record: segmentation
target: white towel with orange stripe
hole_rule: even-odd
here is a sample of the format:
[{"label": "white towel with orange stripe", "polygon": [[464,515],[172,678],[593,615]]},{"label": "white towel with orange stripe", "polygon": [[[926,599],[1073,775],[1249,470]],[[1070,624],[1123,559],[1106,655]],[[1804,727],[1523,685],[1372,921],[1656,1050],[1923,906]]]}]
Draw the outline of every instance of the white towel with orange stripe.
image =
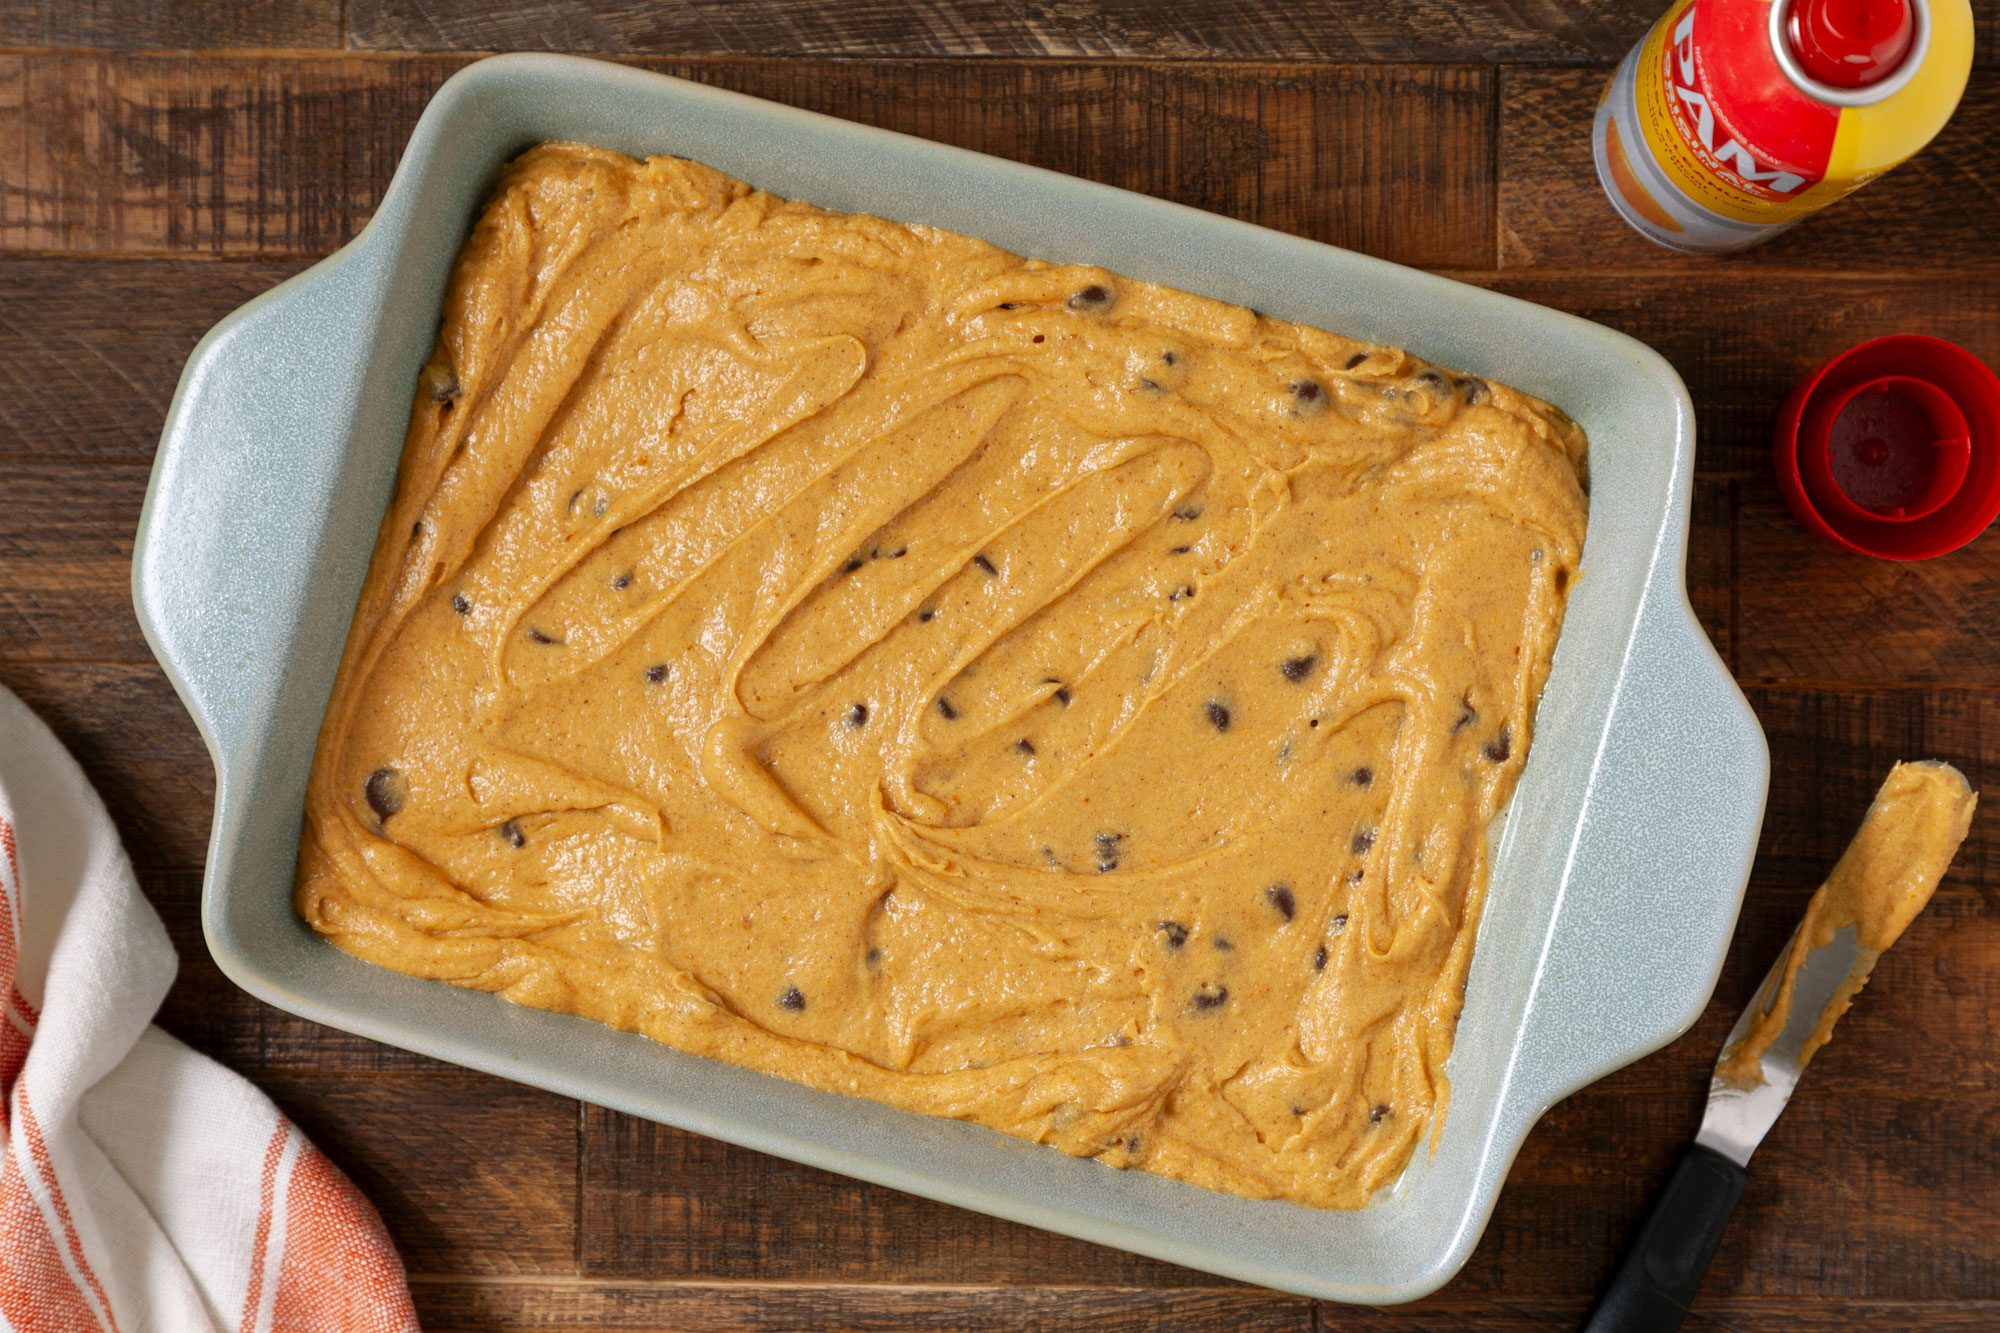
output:
[{"label": "white towel with orange stripe", "polygon": [[110,820],[86,778],[57,740],[12,693],[0,687],[0,1081],[6,1156],[0,1160],[0,1330],[349,1330],[372,1333],[417,1328],[403,1269],[376,1211],[252,1084],[149,1024],[176,971],[176,958],[158,916],[142,896]]}]

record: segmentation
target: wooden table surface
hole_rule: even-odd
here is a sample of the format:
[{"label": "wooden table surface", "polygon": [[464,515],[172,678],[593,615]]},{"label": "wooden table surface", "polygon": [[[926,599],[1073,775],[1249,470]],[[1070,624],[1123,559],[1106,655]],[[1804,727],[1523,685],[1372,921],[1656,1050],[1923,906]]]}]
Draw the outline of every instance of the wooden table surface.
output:
[{"label": "wooden table surface", "polygon": [[[1179,0],[583,0],[572,5],[513,0],[0,0],[0,678],[45,715],[98,782],[183,959],[160,1022],[265,1087],[374,1198],[401,1247],[428,1327],[906,1327],[1523,1328],[1574,1324],[1697,1118],[1717,1045],[1894,759],[1943,756],[2000,797],[2000,529],[1946,559],[1904,568],[1818,546],[1787,515],[1767,474],[1765,441],[1784,391],[1815,362],[1854,341],[1895,330],[1937,333],[2000,363],[2000,0],[1977,0],[1980,63],[1958,116],[1928,152],[1890,177],[1747,257],[1696,262],[1648,246],[1616,220],[1590,169],[1588,121],[1607,72],[1665,0]],[[1769,815],[1738,938],[1710,1009],[1687,1037],[1556,1106],[1526,1144],[1478,1252],[1443,1294],[1391,1313],[1322,1306],[871,1187],[385,1048],[276,1012],[235,990],[206,958],[195,915],[214,784],[204,747],[141,639],[127,595],[131,542],[160,423],[183,359],[213,320],[352,237],[377,201],[418,113],[440,81],[478,53],[505,48],[591,52],[1129,187],[1488,285],[1626,330],[1661,350],[1685,376],[1700,411],[1689,595],[1767,728],[1775,765]],[[2000,1325],[1999,815],[1985,813],[1929,911],[1890,957],[1766,1145],[1694,1321],[1751,1330]]]}]

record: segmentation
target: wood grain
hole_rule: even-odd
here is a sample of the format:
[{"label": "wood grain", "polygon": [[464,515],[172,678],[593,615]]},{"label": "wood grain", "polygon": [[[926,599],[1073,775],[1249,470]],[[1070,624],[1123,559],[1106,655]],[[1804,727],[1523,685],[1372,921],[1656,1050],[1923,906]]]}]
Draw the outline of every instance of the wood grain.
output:
[{"label": "wood grain", "polygon": [[1904,686],[1968,684],[2000,689],[2000,618],[1980,610],[2000,605],[2000,530],[1992,530],[1945,559],[1906,563],[1882,561],[1837,548],[1806,533],[1783,503],[1773,482],[1761,477],[1745,486],[1737,537],[1744,576],[1737,588],[1739,610],[1738,669],[1744,680],[1893,684]]},{"label": "wood grain", "polygon": [[34,664],[11,660],[0,643],[0,684],[13,690],[38,713],[76,758],[109,808],[129,855],[139,864],[190,867],[202,865],[214,796],[213,767],[198,733],[158,666],[117,663]]},{"label": "wood grain", "polygon": [[[2000,882],[2000,818],[1991,807],[2000,788],[2000,692],[1986,689],[1928,688],[1865,690],[1749,686],[1746,692],[1770,741],[1772,781],[1757,870],[1760,880],[1797,884],[1817,884],[1845,845],[1876,789],[1895,761],[1934,758],[1955,763],[1988,798],[1953,866],[1951,878],[1989,891]],[[2000,968],[1998,952],[1985,965]]]},{"label": "wood grain", "polygon": [[577,1102],[466,1071],[440,1070],[420,1074],[326,1075],[266,1074],[259,1084],[329,1157],[346,1172],[383,1215],[411,1273],[522,1275],[573,1274],[576,1270]]},{"label": "wood grain", "polygon": [[317,48],[341,45],[340,0],[0,0],[0,46],[145,48],[290,47]]},{"label": "wood grain", "polygon": [[0,641],[8,660],[103,659],[142,662],[150,658],[128,599],[132,540],[149,473],[143,467],[95,462],[0,461],[0,617]]},{"label": "wood grain", "polygon": [[679,1333],[761,1333],[765,1330],[832,1329],[902,1333],[912,1328],[958,1333],[1024,1329],[1127,1333],[1166,1328],[1242,1330],[1246,1333],[1305,1333],[1316,1328],[1311,1302],[1255,1289],[1172,1289],[1072,1287],[1031,1282],[1000,1289],[944,1281],[928,1285],[818,1283],[757,1285],[716,1282],[438,1282],[419,1279],[412,1284],[420,1320],[430,1331],[572,1328],[638,1333],[670,1328]]},{"label": "wood grain", "polygon": [[1740,297],[1749,295],[1751,274],[1786,267],[1845,272],[1860,268],[1919,272],[2000,270],[2000,249],[1992,241],[1995,183],[2000,180],[2000,74],[1977,70],[1952,121],[1927,149],[1880,180],[1750,252],[1723,260],[1675,255],[1645,240],[1620,221],[1598,183],[1591,159],[1591,120],[1607,75],[1599,69],[1504,71],[1500,100],[1500,251],[1507,268],[1665,268],[1682,274],[1721,273],[1736,281]]},{"label": "wood grain", "polygon": [[1885,258],[1844,273],[1758,272],[1746,296],[1745,271],[1733,260],[1634,273],[1614,265],[1561,273],[1498,272],[1453,274],[1523,299],[1563,310],[1628,333],[1662,354],[1684,378],[1697,412],[1697,466],[1703,473],[1769,477],[1773,427],[1792,387],[1827,359],[1859,341],[1894,332],[1926,333],[1958,343],[1991,364],[2000,364],[2000,283],[1904,268]]},{"label": "wood grain", "polygon": [[605,54],[747,54],[1185,59],[1614,62],[1651,25],[1659,7],[1642,0],[1590,0],[1574,5],[1545,0],[1413,0],[1395,5],[1289,4],[1279,0],[1187,0],[1165,5],[1148,0],[1096,0],[1088,4],[1019,0],[869,0],[834,6],[810,0],[599,0],[540,6],[486,0],[440,5],[420,0],[349,0],[349,39],[358,47],[399,50],[553,50]]},{"label": "wood grain", "polygon": [[1162,1288],[1225,1285],[1224,1279],[891,1191],[592,1106],[584,1112],[585,1171],[582,1189],[582,1270],[594,1277],[710,1278],[748,1281],[923,1282],[945,1274],[954,1282],[1015,1286],[1051,1281]]},{"label": "wood grain", "polygon": [[[1492,262],[1492,72],[1461,67],[1181,65],[1171,66],[960,61],[917,64],[748,59],[711,62],[649,61],[646,67],[1111,183],[1420,265],[1477,265]],[[323,254],[353,236],[380,196],[422,105],[462,60],[110,57],[0,55],[0,159],[25,165],[0,188],[0,248],[70,253],[278,256]]]},{"label": "wood grain", "polygon": [[164,416],[185,360],[203,333],[223,315],[298,271],[302,263],[215,263],[164,260],[132,263],[89,263],[12,257],[0,252],[0,467],[23,458],[79,462],[117,459],[150,463]]}]

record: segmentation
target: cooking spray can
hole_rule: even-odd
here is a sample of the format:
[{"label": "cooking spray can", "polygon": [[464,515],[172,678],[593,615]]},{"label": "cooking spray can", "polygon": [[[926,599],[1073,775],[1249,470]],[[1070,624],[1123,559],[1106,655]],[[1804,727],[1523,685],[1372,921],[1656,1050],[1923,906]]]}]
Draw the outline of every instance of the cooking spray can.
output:
[{"label": "cooking spray can", "polygon": [[1896,166],[1926,145],[1945,125],[1966,87],[1972,58],[1973,22],[1969,0],[1678,0],[1620,64],[1601,99],[1594,126],[1594,154],[1599,180],[1624,220],[1657,244],[1688,253],[1725,253],[1753,246]]}]

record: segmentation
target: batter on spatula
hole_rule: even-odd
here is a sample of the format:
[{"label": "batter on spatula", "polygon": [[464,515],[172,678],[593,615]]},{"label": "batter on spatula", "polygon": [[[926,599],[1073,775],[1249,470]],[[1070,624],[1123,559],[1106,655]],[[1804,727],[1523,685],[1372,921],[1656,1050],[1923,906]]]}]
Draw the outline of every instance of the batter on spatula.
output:
[{"label": "batter on spatula", "polygon": [[1771,1002],[1717,1065],[1718,1076],[1746,1087],[1762,1082],[1761,1061],[1790,1022],[1797,976],[1805,961],[1844,928],[1855,928],[1859,960],[1819,1015],[1817,1025],[1800,1050],[1798,1064],[1802,1068],[1829,1039],[1832,1028],[1865,984],[1877,959],[1892,945],[1927,904],[1968,832],[1977,800],[1963,774],[1949,764],[1931,761],[1896,764],[1881,787],[1855,836],[1824,884],[1815,892],[1793,939],[1785,970]]}]

